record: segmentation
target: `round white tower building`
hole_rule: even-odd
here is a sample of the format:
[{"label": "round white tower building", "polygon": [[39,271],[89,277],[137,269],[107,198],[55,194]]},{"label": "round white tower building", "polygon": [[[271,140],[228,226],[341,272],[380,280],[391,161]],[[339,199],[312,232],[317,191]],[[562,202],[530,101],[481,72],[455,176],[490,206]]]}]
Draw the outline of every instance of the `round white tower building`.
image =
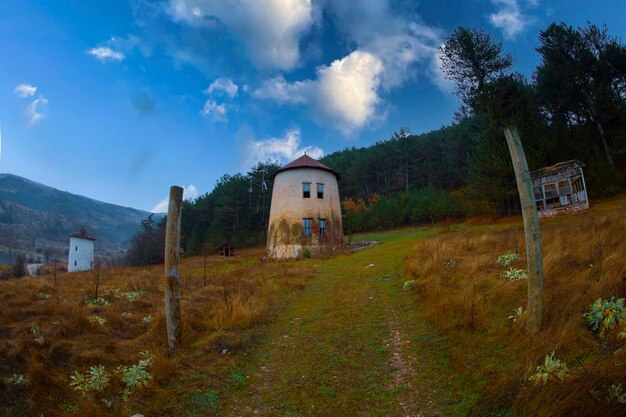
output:
[{"label": "round white tower building", "polygon": [[267,243],[268,254],[271,258],[282,259],[303,256],[308,249],[310,255],[330,254],[343,246],[343,238],[342,219],[338,186],[339,174],[330,168],[306,155],[303,156],[280,168],[275,174],[269,221]]},{"label": "round white tower building", "polygon": [[94,259],[94,244],[95,238],[90,235],[85,228],[82,228],[77,232],[70,234],[70,243],[68,261],[68,272],[84,271],[93,269]]}]

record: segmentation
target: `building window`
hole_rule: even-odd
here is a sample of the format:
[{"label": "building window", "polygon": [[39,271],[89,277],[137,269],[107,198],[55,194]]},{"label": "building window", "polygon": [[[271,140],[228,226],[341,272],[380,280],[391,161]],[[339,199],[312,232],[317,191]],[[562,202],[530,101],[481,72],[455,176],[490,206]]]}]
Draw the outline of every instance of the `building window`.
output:
[{"label": "building window", "polygon": [[324,236],[325,235],[326,227],[326,220],[324,219],[318,219],[318,223],[319,233],[320,236]]},{"label": "building window", "polygon": [[311,236],[312,232],[312,219],[308,218],[304,218],[303,221],[303,236]]},{"label": "building window", "polygon": [[317,198],[319,199],[323,199],[324,197],[324,184],[320,183],[318,183],[317,186]]},{"label": "building window", "polygon": [[79,250],[78,249],[77,245],[75,248],[75,251]]},{"label": "building window", "polygon": [[74,266],[77,266],[77,261],[75,261],[74,264]]},{"label": "building window", "polygon": [[303,187],[303,198],[310,198],[311,192],[310,187],[311,189],[311,183],[310,183],[304,182],[306,183],[302,183]]}]

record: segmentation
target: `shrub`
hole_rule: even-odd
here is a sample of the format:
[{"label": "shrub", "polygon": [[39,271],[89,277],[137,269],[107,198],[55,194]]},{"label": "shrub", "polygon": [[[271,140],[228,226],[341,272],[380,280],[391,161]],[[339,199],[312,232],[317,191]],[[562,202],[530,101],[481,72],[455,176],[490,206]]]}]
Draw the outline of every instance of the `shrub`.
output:
[{"label": "shrub", "polygon": [[507,267],[519,261],[519,256],[516,252],[509,251],[501,255],[497,258],[497,262],[502,265],[506,267]]},{"label": "shrub", "polygon": [[558,380],[563,380],[569,375],[569,371],[565,363],[555,357],[555,352],[553,351],[551,355],[546,355],[542,365],[537,366],[535,373],[529,377],[529,381],[534,381],[535,385],[542,383],[544,386],[550,377],[560,379]]},{"label": "shrub", "polygon": [[506,278],[510,280],[514,280],[527,279],[528,277],[527,272],[521,269],[516,269],[511,267],[511,268],[503,273],[503,277]]},{"label": "shrub", "polygon": [[616,300],[614,296],[609,300],[604,300],[601,298],[596,299],[590,308],[591,308],[584,316],[587,320],[588,326],[594,331],[599,331],[600,338],[604,338],[607,331],[611,331],[621,326],[624,326],[618,337],[623,338],[626,331],[626,308],[624,304],[624,297]]},{"label": "shrub", "polygon": [[307,259],[311,258],[312,256],[312,255],[309,249],[304,249],[303,253],[303,257]]},{"label": "shrub", "polygon": [[76,372],[70,376],[70,387],[84,395],[90,391],[100,391],[108,385],[109,379],[109,375],[104,366],[102,365],[91,366],[85,374]]}]

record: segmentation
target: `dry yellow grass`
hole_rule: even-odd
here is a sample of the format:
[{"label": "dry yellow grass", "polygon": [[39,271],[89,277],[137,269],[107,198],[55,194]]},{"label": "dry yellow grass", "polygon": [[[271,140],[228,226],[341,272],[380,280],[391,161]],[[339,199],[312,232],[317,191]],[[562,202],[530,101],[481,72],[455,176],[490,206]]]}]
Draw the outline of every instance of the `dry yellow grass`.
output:
[{"label": "dry yellow grass", "polygon": [[[513,402],[516,413],[535,416],[624,415],[625,405],[609,398],[608,389],[614,383],[626,388],[626,351],[623,342],[614,337],[601,340],[587,326],[583,316],[595,298],[626,297],[626,200],[622,197],[602,203],[588,211],[542,220],[542,233],[545,279],[545,299],[542,331],[534,337],[528,336],[523,328],[523,319],[513,324],[508,318],[518,306],[526,307],[526,280],[511,281],[500,276],[506,268],[496,262],[498,256],[508,251],[519,251],[520,261],[513,267],[525,269],[524,237],[521,219],[488,226],[467,226],[426,239],[415,246],[408,258],[406,266],[406,279],[416,280],[412,286],[421,316],[441,331],[459,338],[461,346],[449,365],[459,372],[477,372],[467,368],[466,363],[483,362],[479,359],[486,349],[495,346],[505,347],[483,371],[487,381],[477,415],[503,409]],[[534,386],[526,380],[546,354],[553,352],[570,367],[571,375],[564,381],[552,381],[543,386]]]},{"label": "dry yellow grass", "polygon": [[[109,305],[92,307],[86,306],[85,299],[94,295],[93,272],[58,274],[55,293],[53,289],[52,275],[0,282],[0,415],[15,416],[30,416],[44,414],[48,417],[66,415],[128,415],[138,411],[157,416],[171,404],[181,392],[197,388],[171,384],[187,373],[202,367],[209,373],[212,366],[227,359],[219,353],[225,349],[232,351],[250,342],[250,329],[273,317],[285,295],[304,287],[308,278],[314,273],[310,266],[296,262],[274,262],[261,260],[262,250],[249,250],[232,259],[210,257],[205,278],[202,257],[183,259],[181,267],[181,279],[183,334],[182,345],[173,353],[167,353],[164,306],[162,265],[145,268],[114,268],[101,270],[99,294],[108,300]],[[126,402],[119,394],[124,386],[113,370],[119,365],[130,366],[139,360],[141,351],[149,351],[156,359],[150,369],[152,379],[144,389],[133,393]],[[93,365],[104,365],[111,375],[111,381],[104,390],[82,396],[69,387],[70,376],[74,371],[85,372]],[[127,295],[133,291],[144,291],[143,296],[131,302]],[[9,380],[14,375],[23,375],[28,382],[18,384]],[[95,315],[107,321],[102,326],[88,318]],[[201,363],[190,363],[199,351],[203,359]]]}]

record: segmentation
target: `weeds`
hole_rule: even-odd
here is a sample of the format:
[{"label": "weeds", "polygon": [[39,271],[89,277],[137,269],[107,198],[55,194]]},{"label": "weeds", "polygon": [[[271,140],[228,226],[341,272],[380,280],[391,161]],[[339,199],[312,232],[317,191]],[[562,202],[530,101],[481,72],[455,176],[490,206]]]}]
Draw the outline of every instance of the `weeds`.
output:
[{"label": "weeds", "polygon": [[125,296],[127,300],[132,302],[137,300],[145,296],[147,293],[145,290],[141,289],[140,290],[134,291],[130,291],[125,293]]},{"label": "weeds", "polygon": [[148,384],[152,377],[148,369],[154,364],[154,358],[149,352],[140,352],[142,358],[138,363],[128,367],[125,367],[121,365],[116,368],[116,372],[121,375],[121,380],[125,387],[122,393],[122,397],[127,400],[133,391],[139,390]]},{"label": "weeds", "polygon": [[87,317],[88,321],[92,324],[102,327],[106,324],[107,320],[104,318],[98,315],[94,314]]},{"label": "weeds", "polygon": [[84,395],[91,391],[102,391],[109,383],[109,375],[104,366],[102,365],[93,366],[85,373],[76,372],[70,376],[70,387],[82,395]]},{"label": "weeds", "polygon": [[526,311],[524,311],[523,307],[520,306],[514,310],[514,313],[510,316],[507,318],[513,322],[516,322],[526,316]]},{"label": "weeds", "polygon": [[590,310],[583,316],[587,319],[588,326],[595,332],[599,332],[599,336],[602,340],[607,332],[611,332],[617,328],[624,326],[617,338],[623,339],[626,331],[626,307],[624,304],[624,297],[616,300],[614,296],[609,300],[604,300],[601,298],[596,299],[594,303],[590,306]]},{"label": "weeds", "polygon": [[507,267],[519,261],[519,256],[516,252],[508,251],[502,255],[498,256],[497,261],[497,262],[503,266]]},{"label": "weeds", "polygon": [[510,280],[514,280],[527,279],[528,277],[527,272],[521,269],[516,269],[511,267],[511,268],[503,273],[503,277]]},{"label": "weeds", "polygon": [[107,306],[110,304],[108,300],[104,297],[102,296],[96,297],[90,296],[85,299],[85,304],[89,307],[91,308],[96,307],[102,307]]},{"label": "weeds", "polygon": [[528,378],[529,381],[533,381],[537,385],[541,384],[545,385],[550,378],[554,379],[565,380],[569,374],[569,371],[565,363],[555,357],[555,353],[553,350],[552,354],[545,356],[543,364],[538,366],[535,373]]},{"label": "weeds", "polygon": [[24,385],[28,383],[28,381],[24,374],[13,374],[12,376],[7,379],[7,380],[10,384],[17,385]]}]

